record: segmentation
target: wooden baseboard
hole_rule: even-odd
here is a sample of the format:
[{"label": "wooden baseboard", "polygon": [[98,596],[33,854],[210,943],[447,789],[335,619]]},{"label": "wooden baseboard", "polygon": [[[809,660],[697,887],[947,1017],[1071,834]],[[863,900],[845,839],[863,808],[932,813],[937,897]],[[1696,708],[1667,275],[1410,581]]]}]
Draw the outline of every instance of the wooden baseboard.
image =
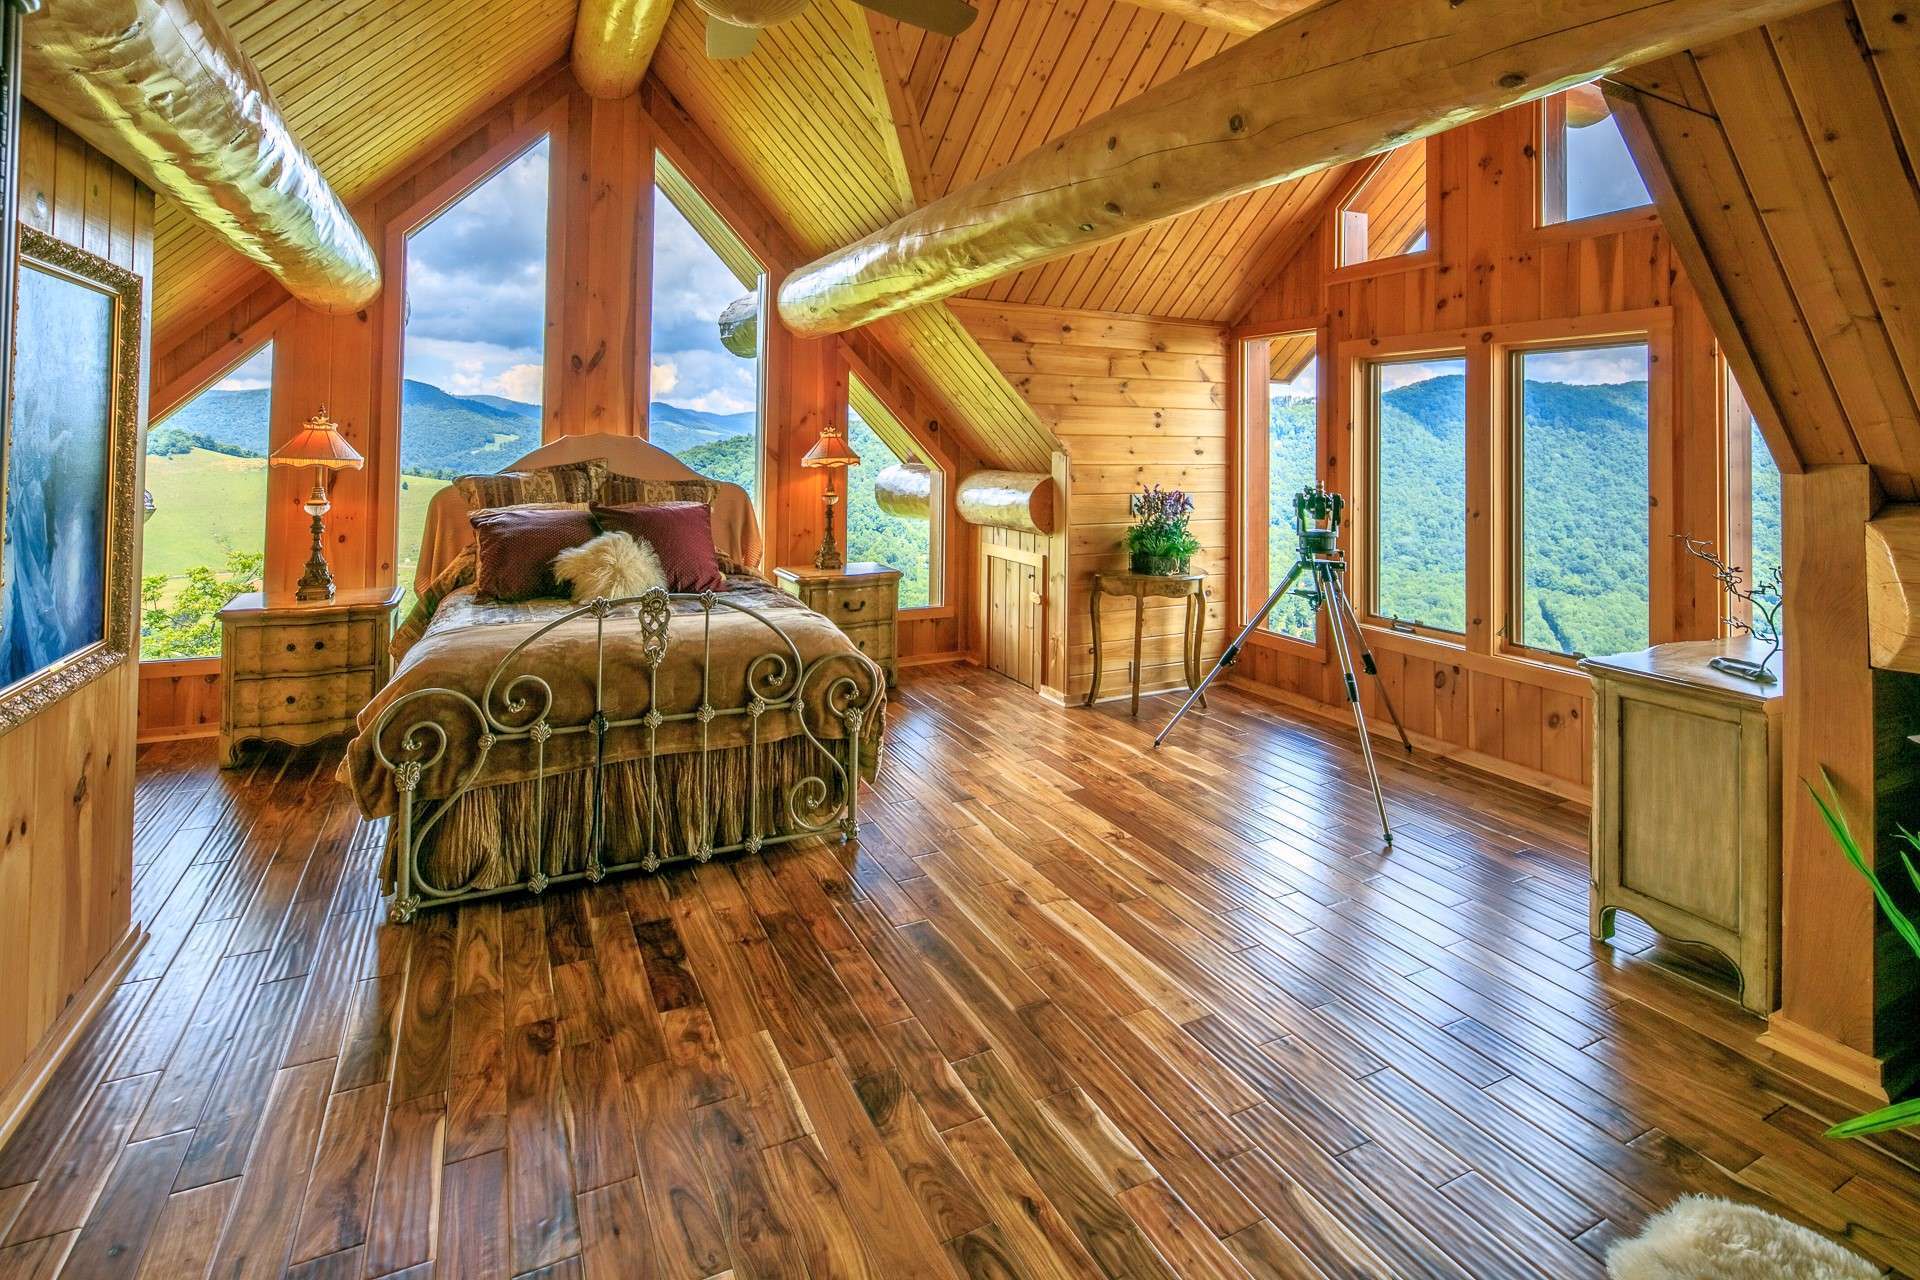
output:
[{"label": "wooden baseboard", "polygon": [[0,1096],[0,1147],[10,1138],[81,1035],[95,1019],[149,937],[147,929],[133,924],[113,950],[108,953],[52,1026]]},{"label": "wooden baseboard", "polygon": [[926,666],[962,663],[970,660],[970,655],[960,650],[934,653],[903,656],[896,659],[896,665],[901,668],[912,668]]},{"label": "wooden baseboard", "polygon": [[216,722],[202,725],[171,726],[140,732],[135,740],[141,744],[147,744],[172,741],[179,741],[218,737],[219,726]]},{"label": "wooden baseboard", "polygon": [[1806,1067],[1860,1095],[1873,1107],[1885,1106],[1890,1100],[1883,1083],[1881,1062],[1870,1055],[1840,1043],[1824,1034],[1776,1013],[1769,1017],[1767,1030],[1758,1037],[1758,1044],[1780,1056]]},{"label": "wooden baseboard", "polygon": [[[1585,812],[1591,808],[1590,787],[1412,731],[1408,735],[1416,750],[1428,756],[1446,760],[1554,796]],[[1352,713],[1343,705],[1330,705],[1286,689],[1247,679],[1236,674],[1229,679],[1231,688],[1323,721],[1352,728]],[[1382,725],[1369,717],[1370,737],[1399,746],[1399,740],[1389,725]]]}]

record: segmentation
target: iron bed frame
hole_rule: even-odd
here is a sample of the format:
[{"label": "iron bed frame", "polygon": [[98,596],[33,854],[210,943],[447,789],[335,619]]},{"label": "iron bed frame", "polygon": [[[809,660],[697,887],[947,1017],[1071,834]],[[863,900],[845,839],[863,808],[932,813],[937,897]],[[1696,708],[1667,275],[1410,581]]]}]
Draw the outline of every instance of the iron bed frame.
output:
[{"label": "iron bed frame", "polygon": [[[594,600],[542,625],[495,663],[478,701],[460,690],[435,686],[411,691],[384,708],[369,730],[376,761],[390,773],[397,794],[395,875],[389,919],[408,923],[420,909],[525,891],[538,895],[551,885],[636,870],[651,872],[673,861],[707,862],[716,854],[758,849],[837,831],[844,841],[857,833],[861,734],[886,693],[881,668],[855,649],[835,651],[805,663],[792,639],[762,612],[711,592],[671,594],[655,588],[637,596]],[[540,846],[529,861],[532,873],[519,882],[477,889],[472,887],[488,867],[484,860],[463,885],[438,885],[419,865],[423,842],[457,802],[474,789],[495,746],[513,740],[532,743],[534,758],[534,829]],[[583,869],[548,874],[546,823],[547,742],[574,735],[593,735],[591,819],[587,864]],[[534,670],[505,678],[508,670],[532,644],[561,626],[589,615],[595,620],[593,712],[583,723],[557,725],[548,720],[554,700],[551,684]],[[639,859],[605,863],[607,738],[612,732],[632,727],[646,730],[646,841]],[[668,756],[699,755],[699,834],[690,852],[665,854],[658,777],[658,735],[662,725],[692,721],[699,725],[699,747]],[[749,728],[747,836],[734,844],[713,844],[716,802],[709,760],[714,719],[746,716]],[[759,800],[763,716],[791,710],[800,734],[812,745],[824,763],[789,784],[784,795],[785,825],[768,832]],[[740,695],[716,706],[711,683],[712,624],[718,608],[746,615],[767,628],[779,643],[748,662]],[[645,711],[616,720],[608,714],[605,650],[609,621],[629,606],[635,610],[646,674]],[[447,698],[470,714],[476,731],[473,763],[443,797],[418,796],[421,779],[447,755],[450,733],[438,717],[423,714],[398,731],[395,752],[388,751],[389,734],[415,702]],[[700,702],[694,709],[664,714],[657,705],[659,670],[674,617],[701,618]],[[837,717],[846,733],[838,752],[811,725],[805,694],[816,677],[828,680],[819,700],[820,715]],[[862,702],[855,672],[865,669],[873,690]],[[697,604],[699,613],[673,614],[675,602]],[[854,671],[823,678],[830,666],[851,663]],[[836,774],[842,790],[838,804],[829,804]]]}]

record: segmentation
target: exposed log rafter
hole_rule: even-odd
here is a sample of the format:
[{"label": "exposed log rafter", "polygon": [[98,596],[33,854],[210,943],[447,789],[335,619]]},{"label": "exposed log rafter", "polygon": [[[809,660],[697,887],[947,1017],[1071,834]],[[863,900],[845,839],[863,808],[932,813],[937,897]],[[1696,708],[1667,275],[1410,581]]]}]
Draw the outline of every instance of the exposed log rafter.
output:
[{"label": "exposed log rafter", "polygon": [[227,243],[279,279],[296,298],[321,310],[346,312],[361,308],[378,293],[382,277],[373,249],[312,158],[296,140],[261,75],[206,0],[61,0],[24,23],[24,81],[36,103],[150,186],[202,221]]},{"label": "exposed log rafter", "polygon": [[1587,80],[1809,9],[1814,0],[1660,0],[1585,0],[1548,6],[1513,0],[1476,5],[1407,6],[1400,0],[1332,0],[1277,25],[1115,108],[998,170],[793,273],[779,293],[782,319],[802,334],[831,333],[949,296],[1013,270],[1085,248],[1226,198],[1394,147]]},{"label": "exposed log rafter", "polygon": [[673,0],[579,0],[570,64],[576,80],[589,95],[604,99],[621,99],[635,92],[644,79],[671,11]]}]

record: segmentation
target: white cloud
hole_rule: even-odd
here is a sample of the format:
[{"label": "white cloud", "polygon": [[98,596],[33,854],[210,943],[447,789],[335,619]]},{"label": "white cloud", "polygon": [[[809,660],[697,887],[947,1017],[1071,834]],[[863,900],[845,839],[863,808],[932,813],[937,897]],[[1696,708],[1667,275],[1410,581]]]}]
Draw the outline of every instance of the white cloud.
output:
[{"label": "white cloud", "polygon": [[652,398],[659,398],[673,391],[679,381],[679,374],[676,365],[670,360],[655,360],[651,365],[650,391]]},{"label": "white cloud", "polygon": [[1614,384],[1648,380],[1649,353],[1646,344],[1578,350],[1530,352],[1524,357],[1526,378],[1534,381],[1579,384]]},{"label": "white cloud", "polygon": [[724,415],[746,412],[755,408],[755,402],[740,397],[724,389],[716,389],[696,397],[682,406],[703,412]]},{"label": "white cloud", "polygon": [[1386,392],[1433,378],[1462,375],[1465,371],[1465,360],[1456,358],[1426,361],[1384,362],[1377,366],[1381,392]]},{"label": "white cloud", "polygon": [[492,380],[494,394],[525,403],[541,404],[544,372],[539,363],[522,363],[511,366]]}]

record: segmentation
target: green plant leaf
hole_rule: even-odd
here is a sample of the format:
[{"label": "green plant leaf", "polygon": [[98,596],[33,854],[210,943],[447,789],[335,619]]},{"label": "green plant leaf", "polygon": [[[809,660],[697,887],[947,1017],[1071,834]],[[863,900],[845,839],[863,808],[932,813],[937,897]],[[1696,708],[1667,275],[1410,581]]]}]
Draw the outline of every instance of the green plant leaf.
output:
[{"label": "green plant leaf", "polygon": [[[1906,917],[1879,878],[1852,834],[1840,809],[1837,791],[1829,774],[1822,766],[1821,777],[1827,789],[1827,797],[1823,798],[1807,779],[1802,778],[1827,827],[1844,854],[1869,883],[1876,899],[1891,924],[1915,954],[1920,958],[1920,927]],[[1913,868],[1909,865],[1909,873],[1913,874]]]},{"label": "green plant leaf", "polygon": [[1836,1125],[1828,1130],[1826,1136],[1841,1139],[1857,1137],[1920,1124],[1920,1098],[1907,1100],[1854,1118]]}]

